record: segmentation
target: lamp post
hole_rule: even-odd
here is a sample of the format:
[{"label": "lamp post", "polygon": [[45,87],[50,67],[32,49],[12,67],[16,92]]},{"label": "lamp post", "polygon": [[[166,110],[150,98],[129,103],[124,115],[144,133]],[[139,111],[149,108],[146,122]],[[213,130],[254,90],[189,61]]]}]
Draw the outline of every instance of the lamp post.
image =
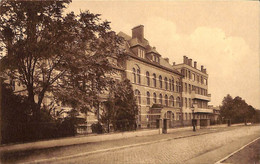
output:
[{"label": "lamp post", "polygon": [[192,113],[193,117],[192,121],[193,131],[195,132],[196,131],[195,124],[194,110],[194,108],[192,108]]}]

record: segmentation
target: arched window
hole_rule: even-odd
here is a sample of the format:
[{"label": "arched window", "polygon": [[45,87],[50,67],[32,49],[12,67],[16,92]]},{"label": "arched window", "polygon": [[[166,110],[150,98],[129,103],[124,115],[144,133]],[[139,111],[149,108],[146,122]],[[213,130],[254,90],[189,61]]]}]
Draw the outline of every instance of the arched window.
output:
[{"label": "arched window", "polygon": [[136,89],[135,92],[136,99],[138,104],[141,104],[141,95],[140,91]]},{"label": "arched window", "polygon": [[167,91],[168,87],[168,80],[166,76],[164,80],[165,82],[165,88]]},{"label": "arched window", "polygon": [[151,93],[147,92],[147,105],[150,105],[150,94]]},{"label": "arched window", "polygon": [[174,104],[174,97],[172,96],[170,96],[170,106],[172,106],[173,108]]},{"label": "arched window", "polygon": [[175,120],[175,116],[173,112],[172,115],[172,120]]},{"label": "arched window", "polygon": [[150,86],[150,78],[149,75],[150,77],[148,70],[146,73],[147,86]]},{"label": "arched window", "polygon": [[174,91],[174,77],[172,80],[172,91]]},{"label": "arched window", "polygon": [[169,90],[171,91],[172,90],[171,87],[172,87],[171,83],[171,79],[169,77]]},{"label": "arched window", "polygon": [[153,86],[156,87],[156,74],[154,72],[153,77]]},{"label": "arched window", "polygon": [[159,97],[159,103],[162,104],[162,94],[160,94]]},{"label": "arched window", "polygon": [[169,96],[165,95],[165,106],[168,106],[168,97]]},{"label": "arched window", "polygon": [[176,82],[176,92],[179,92],[178,84],[179,85],[177,80]]},{"label": "arched window", "polygon": [[137,83],[140,84],[141,83],[140,70],[138,67],[137,72]]},{"label": "arched window", "polygon": [[159,79],[159,85],[161,89],[162,87],[162,76],[160,74]]},{"label": "arched window", "polygon": [[157,102],[157,100],[156,93],[153,93],[153,103],[156,104]]},{"label": "arched window", "polygon": [[133,77],[133,82],[136,83],[136,70],[137,69],[133,68],[133,73],[132,71]]},{"label": "arched window", "polygon": [[180,97],[177,97],[176,100],[176,106],[179,107],[180,107]]}]

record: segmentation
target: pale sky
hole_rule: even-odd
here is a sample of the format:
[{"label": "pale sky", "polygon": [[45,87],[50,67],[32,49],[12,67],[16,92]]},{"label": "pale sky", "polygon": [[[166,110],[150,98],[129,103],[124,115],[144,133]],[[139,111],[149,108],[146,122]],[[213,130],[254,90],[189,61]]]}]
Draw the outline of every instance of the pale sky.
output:
[{"label": "pale sky", "polygon": [[211,93],[211,105],[220,105],[225,95],[229,94],[233,97],[238,96],[242,97],[247,103],[260,110],[260,77],[259,73],[260,69],[259,64],[259,29],[260,23],[259,19],[260,11],[259,1],[203,1],[124,1],[75,1],[70,4],[68,11],[73,11],[77,13],[81,10],[88,10],[93,13],[101,15],[102,20],[107,20],[111,22],[112,30],[117,32],[121,31],[131,36],[131,29],[140,24],[144,25],[145,38],[149,41],[151,46],[155,46],[158,52],[164,57],[168,57],[171,62],[181,63],[184,55],[198,62],[198,67],[203,64],[206,68],[209,75],[209,93]]}]

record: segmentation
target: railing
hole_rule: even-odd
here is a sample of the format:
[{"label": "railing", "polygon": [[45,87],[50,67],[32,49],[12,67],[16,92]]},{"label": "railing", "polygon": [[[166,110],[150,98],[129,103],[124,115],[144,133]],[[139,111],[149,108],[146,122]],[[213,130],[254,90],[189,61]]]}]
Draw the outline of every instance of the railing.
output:
[{"label": "railing", "polygon": [[191,97],[194,99],[201,99],[202,100],[211,101],[211,94],[204,95],[196,94],[195,91],[192,91],[191,93]]}]

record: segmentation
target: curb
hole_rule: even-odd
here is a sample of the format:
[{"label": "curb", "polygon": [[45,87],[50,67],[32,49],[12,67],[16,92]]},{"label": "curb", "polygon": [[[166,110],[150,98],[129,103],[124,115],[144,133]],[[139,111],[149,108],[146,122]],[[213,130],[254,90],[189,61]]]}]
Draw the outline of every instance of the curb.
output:
[{"label": "curb", "polygon": [[236,153],[245,148],[246,147],[259,139],[260,139],[260,137],[257,138],[243,146],[237,150],[233,152],[227,156],[216,162],[215,164],[224,164],[226,163],[221,163],[226,160],[232,156]]},{"label": "curb", "polygon": [[141,146],[146,145],[158,143],[167,141],[179,139],[192,137],[197,136],[213,133],[214,132],[204,132],[204,133],[189,135],[176,137],[164,139],[159,140],[155,141],[147,142],[136,144],[129,145],[117,147],[104,149],[88,152],[72,155],[61,157],[55,157],[47,159],[33,160],[35,161],[25,162],[21,164],[31,164],[45,162],[49,162],[57,160],[62,160],[74,158],[85,156],[91,155],[93,154],[102,153],[110,151],[114,151],[123,149],[128,148]]}]

